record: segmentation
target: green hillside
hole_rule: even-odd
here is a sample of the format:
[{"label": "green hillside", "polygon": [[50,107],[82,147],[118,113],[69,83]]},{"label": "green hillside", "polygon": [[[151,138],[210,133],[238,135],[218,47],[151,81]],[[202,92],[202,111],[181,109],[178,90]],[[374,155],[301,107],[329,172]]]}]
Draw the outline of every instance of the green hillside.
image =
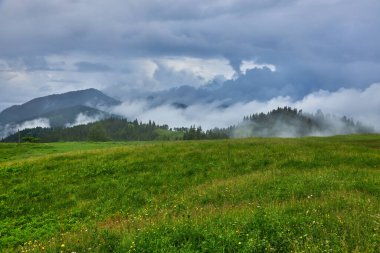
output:
[{"label": "green hillside", "polygon": [[380,135],[352,135],[323,138],[300,138],[296,139],[258,138],[209,141],[196,141],[120,143],[98,143],[0,144],[0,251],[7,252],[245,252],[379,252],[380,246]]}]

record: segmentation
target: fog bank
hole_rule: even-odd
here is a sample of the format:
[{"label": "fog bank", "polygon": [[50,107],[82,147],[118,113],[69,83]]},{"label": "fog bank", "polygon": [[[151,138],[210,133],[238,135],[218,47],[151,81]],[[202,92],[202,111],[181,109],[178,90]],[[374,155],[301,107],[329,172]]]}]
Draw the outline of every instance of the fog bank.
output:
[{"label": "fog bank", "polygon": [[111,113],[124,116],[132,120],[136,118],[141,121],[145,122],[152,120],[160,124],[167,124],[171,127],[191,126],[192,125],[201,126],[205,129],[211,129],[215,127],[226,127],[237,124],[242,121],[243,117],[251,114],[263,112],[265,113],[277,108],[287,106],[303,110],[303,112],[314,113],[320,110],[324,113],[334,115],[338,118],[344,116],[357,120],[365,124],[373,127],[376,131],[380,131],[380,93],[380,83],[370,85],[365,89],[347,89],[343,88],[333,92],[322,90],[310,94],[299,100],[294,100],[290,97],[285,97],[279,96],[266,101],[253,100],[247,103],[235,103],[225,108],[224,101],[215,101],[211,103],[205,103],[193,104],[183,108],[170,104],[165,104],[155,107],[151,107],[148,100],[140,99],[127,101],[118,106],[107,109]]}]

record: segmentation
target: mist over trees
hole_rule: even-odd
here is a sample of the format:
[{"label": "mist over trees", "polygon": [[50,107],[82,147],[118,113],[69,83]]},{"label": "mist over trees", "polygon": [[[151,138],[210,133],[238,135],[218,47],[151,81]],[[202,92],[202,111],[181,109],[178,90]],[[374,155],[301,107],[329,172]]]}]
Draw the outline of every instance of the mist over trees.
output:
[{"label": "mist over trees", "polygon": [[254,114],[244,117],[243,122],[234,127],[229,135],[236,138],[255,136],[270,137],[290,137],[313,136],[325,136],[341,134],[366,133],[371,133],[375,130],[366,126],[359,122],[356,122],[352,119],[345,116],[339,117],[329,114],[325,115],[319,110],[314,114],[304,113],[300,110],[289,107],[275,109],[265,114],[264,113]]},{"label": "mist over trees", "polygon": [[300,110],[286,106],[282,108],[279,107],[267,113],[261,113],[249,115],[244,117],[242,122],[234,126],[223,129],[215,128],[204,132],[201,127],[192,127],[184,133],[184,139],[208,139],[231,138],[241,138],[258,136],[259,137],[291,137],[314,136],[325,136],[341,134],[366,133],[373,133],[374,129],[363,124],[345,116],[339,117],[330,114],[325,115],[319,110],[314,114],[304,113]]},{"label": "mist over trees", "polygon": [[374,129],[368,127],[345,116],[339,117],[327,114],[326,115],[319,111],[314,114],[304,113],[296,108],[286,107],[275,109],[267,113],[252,114],[244,117],[242,121],[236,125],[225,128],[215,128],[204,131],[201,126],[195,126],[176,128],[171,128],[167,125],[157,125],[153,120],[146,123],[138,122],[138,120],[130,121],[124,118],[117,117],[113,117],[84,125],[80,125],[72,127],[66,127],[44,128],[40,127],[22,130],[18,133],[9,136],[2,140],[5,142],[16,142],[20,139],[35,138],[42,142],[75,141],[138,141],[161,140],[191,140],[214,139],[241,138],[257,136],[262,137],[291,137],[314,136],[324,136],[340,134],[367,133],[373,133]]}]

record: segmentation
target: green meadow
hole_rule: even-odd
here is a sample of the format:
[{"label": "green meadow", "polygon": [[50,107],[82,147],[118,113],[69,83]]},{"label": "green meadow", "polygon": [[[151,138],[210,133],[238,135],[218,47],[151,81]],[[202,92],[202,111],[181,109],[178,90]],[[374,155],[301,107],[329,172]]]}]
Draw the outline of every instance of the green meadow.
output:
[{"label": "green meadow", "polygon": [[351,135],[349,136],[294,138],[258,138],[205,141],[71,143],[0,144],[0,252],[380,252],[380,135]]}]

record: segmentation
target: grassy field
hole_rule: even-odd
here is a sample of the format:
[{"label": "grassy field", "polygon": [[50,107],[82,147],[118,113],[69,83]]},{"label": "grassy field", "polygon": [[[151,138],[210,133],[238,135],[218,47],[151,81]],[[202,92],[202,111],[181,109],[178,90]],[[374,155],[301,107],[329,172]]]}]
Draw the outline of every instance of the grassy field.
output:
[{"label": "grassy field", "polygon": [[21,160],[27,158],[32,158],[44,156],[52,154],[61,154],[66,152],[79,151],[85,151],[90,150],[111,148],[116,147],[128,145],[136,145],[145,143],[143,142],[80,142],[60,142],[56,143],[23,143],[20,145],[16,145],[13,143],[0,143],[0,162],[3,162],[15,160]]},{"label": "grassy field", "polygon": [[291,139],[261,138],[208,141],[153,142],[137,143],[61,143],[39,144],[0,144],[0,251],[5,252],[249,252],[380,252],[380,135],[354,135],[323,138],[307,138]]}]

